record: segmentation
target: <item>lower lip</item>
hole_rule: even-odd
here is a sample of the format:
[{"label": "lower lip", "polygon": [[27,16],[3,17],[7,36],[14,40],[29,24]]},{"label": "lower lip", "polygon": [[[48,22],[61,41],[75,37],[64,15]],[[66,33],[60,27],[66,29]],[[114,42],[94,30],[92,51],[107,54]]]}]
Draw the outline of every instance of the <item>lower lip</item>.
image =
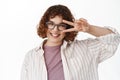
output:
[{"label": "lower lip", "polygon": [[55,36],[54,36],[51,34],[49,35],[53,36],[52,37],[57,38],[61,35]]}]

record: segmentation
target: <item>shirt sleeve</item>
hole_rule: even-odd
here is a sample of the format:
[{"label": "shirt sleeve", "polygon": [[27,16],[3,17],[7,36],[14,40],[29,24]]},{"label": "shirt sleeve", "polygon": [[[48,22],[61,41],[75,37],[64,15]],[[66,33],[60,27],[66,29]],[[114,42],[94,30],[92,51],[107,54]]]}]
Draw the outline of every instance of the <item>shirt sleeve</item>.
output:
[{"label": "shirt sleeve", "polygon": [[29,51],[25,56],[22,66],[21,73],[21,78],[20,76],[21,79],[19,80],[29,80],[28,67],[30,60],[30,55],[31,51]]},{"label": "shirt sleeve", "polygon": [[105,27],[113,31],[115,33],[111,33],[103,36],[98,37],[94,39],[88,39],[87,43],[88,47],[89,50],[92,55],[93,53],[95,57],[98,63],[99,63],[109,58],[114,54],[117,49],[118,46],[120,42],[120,36],[118,32],[114,29],[110,27]]}]

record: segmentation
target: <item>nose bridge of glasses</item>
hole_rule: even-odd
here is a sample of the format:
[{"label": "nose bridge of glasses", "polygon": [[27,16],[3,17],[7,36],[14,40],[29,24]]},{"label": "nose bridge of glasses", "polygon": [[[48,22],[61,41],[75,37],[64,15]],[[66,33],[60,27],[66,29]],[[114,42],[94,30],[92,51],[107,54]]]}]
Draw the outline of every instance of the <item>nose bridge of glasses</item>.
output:
[{"label": "nose bridge of glasses", "polygon": [[58,24],[54,24],[53,26],[53,30],[59,30],[59,27],[58,29],[59,25]]}]

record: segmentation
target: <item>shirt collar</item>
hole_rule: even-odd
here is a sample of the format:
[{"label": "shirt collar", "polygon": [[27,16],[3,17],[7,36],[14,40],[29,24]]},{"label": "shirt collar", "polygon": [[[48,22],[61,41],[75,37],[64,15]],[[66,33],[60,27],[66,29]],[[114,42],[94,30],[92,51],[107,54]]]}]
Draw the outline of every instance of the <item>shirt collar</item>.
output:
[{"label": "shirt collar", "polygon": [[[42,40],[44,41],[35,49],[37,53],[36,54],[40,53],[41,55],[41,57],[44,53],[43,46],[47,39],[44,39],[46,40]],[[61,46],[64,50],[70,42],[68,42],[64,40],[62,45]]]}]

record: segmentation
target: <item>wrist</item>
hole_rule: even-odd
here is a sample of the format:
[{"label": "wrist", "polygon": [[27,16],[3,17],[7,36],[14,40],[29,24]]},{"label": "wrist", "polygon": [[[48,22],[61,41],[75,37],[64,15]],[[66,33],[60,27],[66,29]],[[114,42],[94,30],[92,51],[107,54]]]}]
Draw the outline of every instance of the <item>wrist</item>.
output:
[{"label": "wrist", "polygon": [[89,24],[88,26],[88,30],[87,28],[86,33],[91,33],[91,28],[94,26]]}]

